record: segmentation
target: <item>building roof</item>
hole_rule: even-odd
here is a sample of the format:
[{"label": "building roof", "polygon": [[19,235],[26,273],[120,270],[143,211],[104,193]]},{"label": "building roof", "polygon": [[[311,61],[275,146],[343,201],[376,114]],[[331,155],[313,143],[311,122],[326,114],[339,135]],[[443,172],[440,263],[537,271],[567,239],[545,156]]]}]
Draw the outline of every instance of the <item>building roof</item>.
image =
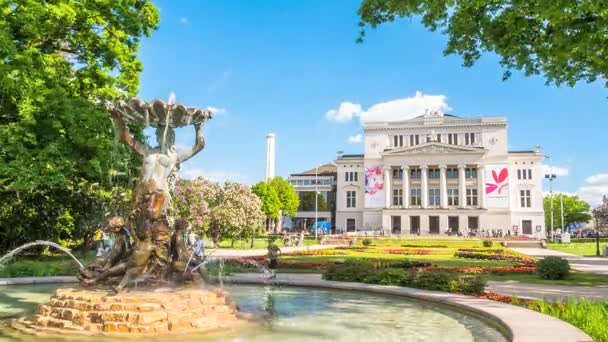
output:
[{"label": "building roof", "polygon": [[514,151],[508,151],[508,153],[539,153],[533,150],[516,150]]},{"label": "building roof", "polygon": [[364,156],[364,154],[344,154],[340,156],[339,155],[338,159],[348,159],[363,158]]},{"label": "building roof", "polygon": [[296,176],[313,175],[317,174],[318,175],[331,175],[336,174],[337,170],[337,169],[336,165],[330,163],[319,166],[318,169],[314,168],[301,173],[291,174],[291,176]]}]

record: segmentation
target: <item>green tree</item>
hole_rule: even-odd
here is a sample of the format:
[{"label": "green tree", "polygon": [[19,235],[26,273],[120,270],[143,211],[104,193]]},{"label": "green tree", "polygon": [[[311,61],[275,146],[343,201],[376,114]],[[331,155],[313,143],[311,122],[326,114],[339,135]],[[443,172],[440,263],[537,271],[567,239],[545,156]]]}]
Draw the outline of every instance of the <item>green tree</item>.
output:
[{"label": "green tree", "polygon": [[608,230],[608,196],[604,195],[602,199],[602,203],[593,209],[592,213],[593,217],[596,222],[596,226],[598,230],[603,231]]},{"label": "green tree", "polygon": [[159,21],[158,10],[148,0],[119,0],[109,1],[87,0],[0,0],[2,15],[0,22],[0,196],[4,199],[0,205],[0,251],[33,239],[49,239],[62,242],[81,238],[90,222],[101,222],[106,214],[122,210],[124,202],[117,206],[111,205],[112,199],[125,197],[135,172],[136,158],[114,140],[114,131],[104,107],[107,101],[136,94],[142,65],[137,58],[140,37],[149,35]]},{"label": "green tree", "polygon": [[[315,192],[301,192],[300,210],[305,211],[315,211]],[[317,205],[317,211],[328,211],[329,209],[328,204],[324,197],[319,194],[316,199]]]},{"label": "green tree", "polygon": [[[557,228],[562,227],[561,214],[560,198],[563,198],[564,212],[564,222],[563,227],[567,227],[572,223],[583,223],[588,222],[591,218],[591,213],[589,204],[581,199],[577,196],[572,196],[564,194],[555,194],[553,197],[553,207],[554,227]],[[550,227],[551,223],[551,200],[549,196],[544,197],[544,207],[546,227]]]},{"label": "green tree", "polygon": [[282,207],[280,199],[278,194],[276,188],[272,186],[267,182],[259,182],[252,187],[252,191],[260,198],[262,205],[262,209],[267,219],[273,221],[280,217],[281,207]]},{"label": "green tree", "polygon": [[275,188],[280,200],[281,204],[281,211],[283,216],[295,216],[297,212],[299,205],[299,198],[297,193],[294,188],[288,181],[281,177],[275,177],[269,181],[270,185]]},{"label": "green tree", "polygon": [[448,40],[444,55],[456,54],[461,55],[464,61],[464,66],[470,67],[485,52],[493,52],[501,57],[501,65],[506,68],[503,79],[507,79],[511,74],[511,70],[521,70],[527,75],[542,75],[548,83],[575,85],[579,81],[592,82],[599,78],[608,83],[608,37],[608,14],[605,0],[570,1],[506,0],[363,0],[358,12],[360,17],[361,34],[358,41],[362,41],[367,24],[373,29],[381,24],[394,21],[399,18],[419,18],[424,26],[433,32],[439,30],[447,35]]}]

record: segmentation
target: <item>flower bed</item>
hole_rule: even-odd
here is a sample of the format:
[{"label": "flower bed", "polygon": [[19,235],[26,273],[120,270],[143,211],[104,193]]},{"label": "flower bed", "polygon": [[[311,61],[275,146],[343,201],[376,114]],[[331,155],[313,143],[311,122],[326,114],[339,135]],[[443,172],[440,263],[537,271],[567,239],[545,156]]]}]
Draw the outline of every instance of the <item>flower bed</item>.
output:
[{"label": "flower bed", "polygon": [[536,266],[501,266],[479,267],[451,267],[433,266],[431,267],[426,267],[423,269],[432,269],[450,271],[467,274],[483,274],[481,273],[490,274],[532,274],[536,273]]},{"label": "flower bed", "polygon": [[317,250],[299,251],[284,254],[282,255],[295,256],[305,256],[314,255],[329,256],[348,255],[348,252],[340,250],[334,249],[321,249]]},{"label": "flower bed", "polygon": [[448,248],[448,246],[446,245],[426,245],[408,244],[404,244],[400,246],[402,247],[413,248]]},{"label": "flower bed", "polygon": [[509,261],[516,262],[522,265],[529,266],[536,266],[536,261],[531,258],[508,253],[503,250],[497,251],[499,250],[481,250],[459,249],[453,256],[463,258],[469,259],[490,260]]},{"label": "flower bed", "polygon": [[428,249],[386,249],[382,251],[385,253],[391,254],[412,255],[427,255],[431,254],[432,251]]}]

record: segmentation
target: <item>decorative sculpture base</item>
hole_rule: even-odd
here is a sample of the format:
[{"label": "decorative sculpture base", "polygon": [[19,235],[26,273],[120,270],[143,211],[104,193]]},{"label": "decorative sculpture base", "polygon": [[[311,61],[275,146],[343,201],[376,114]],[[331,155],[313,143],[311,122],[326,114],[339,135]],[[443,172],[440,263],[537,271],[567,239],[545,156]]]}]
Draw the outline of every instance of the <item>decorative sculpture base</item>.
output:
[{"label": "decorative sculpture base", "polygon": [[227,304],[225,295],[221,290],[216,291],[188,289],[147,292],[132,291],[127,293],[114,294],[101,290],[70,289],[58,289],[48,303],[39,305],[37,314],[30,320],[22,319],[13,322],[13,326],[22,332],[36,334],[62,334],[69,333],[93,335],[98,333],[103,335],[176,333],[208,331],[233,326],[239,322],[236,306],[232,304]]}]

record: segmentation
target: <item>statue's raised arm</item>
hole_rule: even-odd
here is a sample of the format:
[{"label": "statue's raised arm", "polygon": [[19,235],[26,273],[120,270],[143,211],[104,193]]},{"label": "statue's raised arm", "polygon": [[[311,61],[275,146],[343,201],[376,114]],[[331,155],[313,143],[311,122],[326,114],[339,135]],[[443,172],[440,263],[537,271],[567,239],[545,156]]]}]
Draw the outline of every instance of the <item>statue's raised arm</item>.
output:
[{"label": "statue's raised arm", "polygon": [[201,130],[201,123],[196,123],[198,124],[194,124],[195,130],[195,143],[192,148],[183,150],[184,151],[179,151],[178,156],[178,163],[181,163],[189,159],[205,147],[205,139]]},{"label": "statue's raised arm", "polygon": [[123,113],[121,113],[119,108],[115,107],[111,110],[111,115],[118,133],[120,140],[129,147],[140,155],[145,156],[148,149],[148,146],[140,142],[134,138],[126,124],[123,117]]}]

